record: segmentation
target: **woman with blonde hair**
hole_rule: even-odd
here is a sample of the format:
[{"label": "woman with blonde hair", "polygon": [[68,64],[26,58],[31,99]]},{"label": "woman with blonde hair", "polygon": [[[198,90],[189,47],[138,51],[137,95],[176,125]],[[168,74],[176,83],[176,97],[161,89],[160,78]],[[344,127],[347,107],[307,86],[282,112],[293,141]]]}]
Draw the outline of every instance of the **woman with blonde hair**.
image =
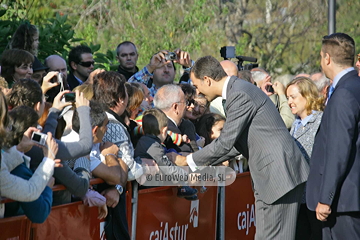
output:
[{"label": "woman with blonde hair", "polygon": [[[286,93],[288,100],[289,107],[296,118],[291,128],[290,133],[292,135],[306,160],[309,164],[316,134],[320,124],[323,113],[324,103],[324,98],[320,96],[316,86],[310,78],[304,77],[299,77],[292,80],[288,85],[286,89]],[[315,212],[311,211],[306,207],[305,194],[304,194],[298,217],[296,239],[313,239],[322,239],[322,227],[321,222],[317,220]]]}]

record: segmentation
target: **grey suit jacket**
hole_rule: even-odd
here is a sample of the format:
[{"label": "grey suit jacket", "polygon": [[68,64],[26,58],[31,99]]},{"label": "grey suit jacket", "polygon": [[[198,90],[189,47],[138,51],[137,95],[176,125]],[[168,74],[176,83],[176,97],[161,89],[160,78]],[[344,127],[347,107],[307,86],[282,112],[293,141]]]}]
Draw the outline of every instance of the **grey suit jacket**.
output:
[{"label": "grey suit jacket", "polygon": [[259,194],[259,198],[269,205],[273,203],[298,185],[306,181],[309,173],[309,167],[306,161],[302,155],[294,140],[289,133],[275,106],[267,96],[259,89],[256,86],[235,77],[231,77],[227,88],[225,110],[227,114],[226,122],[219,138],[214,141],[201,150],[193,154],[193,160],[198,165],[214,165],[220,162],[235,156],[239,152],[243,154],[248,160],[255,191]]},{"label": "grey suit jacket", "polygon": [[294,133],[295,126],[293,123],[292,129],[291,127],[290,133],[294,138],[300,150],[308,163],[310,162],[310,160],[314,143],[316,134],[320,125],[323,113],[323,112],[319,111],[315,113],[314,114],[308,122],[305,127],[301,127]]}]

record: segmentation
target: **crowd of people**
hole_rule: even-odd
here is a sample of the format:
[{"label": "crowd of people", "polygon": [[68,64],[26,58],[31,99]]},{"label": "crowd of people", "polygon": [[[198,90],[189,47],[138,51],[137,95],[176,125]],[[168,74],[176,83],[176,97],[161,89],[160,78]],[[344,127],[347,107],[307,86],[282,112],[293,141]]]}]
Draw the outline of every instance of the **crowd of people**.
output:
[{"label": "crowd of people", "polygon": [[[89,47],[81,45],[72,48],[66,60],[55,54],[47,57],[43,64],[37,57],[39,30],[33,25],[26,23],[18,27],[11,40],[10,48],[0,55],[0,139],[1,153],[0,196],[15,200],[0,206],[0,218],[25,214],[32,222],[41,223],[45,221],[53,206],[80,200],[89,206],[98,206],[100,219],[106,218],[106,235],[108,239],[130,239],[126,217],[125,187],[128,181],[144,182],[146,174],[155,174],[157,167],[167,167],[166,174],[187,174],[180,166],[188,165],[195,172],[198,166],[223,165],[231,167],[238,172],[251,171],[256,209],[256,239],[360,239],[359,164],[360,94],[360,75],[354,67],[360,68],[360,54],[354,66],[355,42],[346,34],[336,33],[323,38],[320,56],[322,72],[272,78],[269,72],[260,67],[239,71],[237,65],[229,60],[219,61],[210,56],[202,57],[195,62],[190,58],[190,53],[179,49],[173,51],[163,50],[153,54],[148,64],[142,69],[137,67],[138,53],[136,45],[128,40],[116,46],[118,72],[94,69],[93,53]],[[177,196],[190,201],[198,200],[198,188],[178,185]],[[106,183],[91,187],[89,183],[92,177],[102,178]],[[53,184],[63,184],[67,190],[52,192]],[[181,79],[175,79],[176,67],[181,67]]]}]

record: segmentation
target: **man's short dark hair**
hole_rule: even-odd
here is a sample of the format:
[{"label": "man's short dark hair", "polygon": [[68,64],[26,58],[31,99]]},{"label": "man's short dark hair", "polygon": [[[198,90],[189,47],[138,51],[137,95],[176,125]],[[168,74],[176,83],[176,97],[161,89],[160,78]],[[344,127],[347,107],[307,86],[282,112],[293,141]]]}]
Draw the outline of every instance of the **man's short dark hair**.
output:
[{"label": "man's short dark hair", "polygon": [[138,53],[137,50],[136,46],[133,42],[129,41],[124,41],[122,42],[117,46],[116,51],[117,55],[119,55],[119,51],[121,46],[126,45],[133,45],[135,49],[136,54]]},{"label": "man's short dark hair", "polygon": [[195,63],[191,70],[191,71],[195,76],[197,78],[203,80],[205,76],[209,77],[215,81],[219,81],[223,78],[228,76],[227,75],[223,68],[218,60],[211,56],[206,56],[198,59]]},{"label": "man's short dark hair", "polygon": [[40,86],[35,80],[29,79],[22,79],[16,82],[15,82],[10,93],[7,96],[8,105],[12,108],[23,105],[32,108],[39,102],[42,103],[43,101],[43,94],[42,90]]},{"label": "man's short dark hair", "polygon": [[142,122],[143,130],[145,134],[153,135],[158,136],[163,128],[167,126],[168,120],[164,112],[157,108],[153,108],[148,110],[144,112]]},{"label": "man's short dark hair", "polygon": [[108,108],[115,107],[118,103],[120,99],[126,99],[126,91],[125,84],[126,80],[124,76],[119,73],[112,71],[102,72],[94,76],[93,89],[94,94],[93,99],[103,104]]},{"label": "man's short dark hair", "polygon": [[[96,126],[101,127],[106,119],[107,117],[106,113],[104,109],[106,109],[103,104],[99,103],[95,101],[90,101],[90,120],[92,129]],[[79,133],[80,128],[80,124],[79,115],[76,109],[75,108],[72,120],[72,128],[75,132]]]},{"label": "man's short dark hair", "polygon": [[71,71],[73,71],[72,67],[71,66],[71,62],[73,62],[77,64],[81,62],[82,60],[81,54],[88,53],[92,54],[92,53],[91,49],[87,46],[83,45],[79,45],[71,49],[71,51],[69,53],[68,60],[68,64],[70,68]]},{"label": "man's short dark hair", "polygon": [[323,37],[322,44],[322,52],[324,53],[328,53],[335,63],[340,65],[343,66],[353,66],[354,62],[355,50],[355,43],[353,39],[348,35],[344,33],[334,33]]}]

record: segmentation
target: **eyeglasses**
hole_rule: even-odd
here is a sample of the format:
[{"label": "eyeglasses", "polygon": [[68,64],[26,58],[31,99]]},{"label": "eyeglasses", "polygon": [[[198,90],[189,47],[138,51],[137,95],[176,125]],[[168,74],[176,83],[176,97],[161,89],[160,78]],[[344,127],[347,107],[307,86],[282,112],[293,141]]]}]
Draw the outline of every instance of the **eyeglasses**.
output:
[{"label": "eyeglasses", "polygon": [[84,67],[90,67],[92,64],[94,67],[95,62],[93,61],[89,61],[87,62],[79,62],[78,64]]}]

